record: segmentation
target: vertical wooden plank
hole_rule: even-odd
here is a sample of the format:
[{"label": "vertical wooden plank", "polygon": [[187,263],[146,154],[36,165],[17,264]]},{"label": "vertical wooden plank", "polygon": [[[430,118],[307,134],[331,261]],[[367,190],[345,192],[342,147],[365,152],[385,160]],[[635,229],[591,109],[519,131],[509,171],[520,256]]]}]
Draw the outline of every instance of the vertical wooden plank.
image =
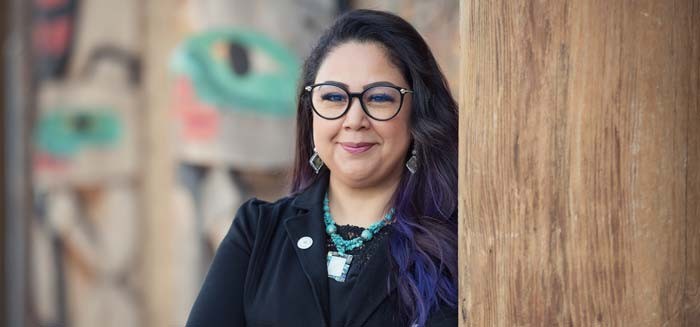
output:
[{"label": "vertical wooden plank", "polygon": [[6,257],[3,266],[7,275],[3,282],[7,282],[4,296],[6,300],[6,323],[8,327],[24,326],[30,323],[26,304],[28,300],[27,291],[29,286],[26,277],[28,265],[26,258],[28,251],[28,234],[27,222],[31,217],[31,177],[28,168],[30,161],[29,146],[31,123],[34,113],[35,103],[32,98],[34,90],[29,62],[31,56],[30,35],[30,3],[19,0],[5,2],[9,10],[2,13],[8,15],[9,33],[2,54],[2,63],[7,71],[3,78],[13,83],[7,83],[5,102],[4,122],[2,132],[6,141],[4,167],[7,179],[3,181],[6,193],[4,199],[3,210],[6,215],[5,244],[12,245],[12,251],[5,252]]},{"label": "vertical wooden plank", "polygon": [[683,326],[691,326],[695,324],[700,324],[700,131],[700,95],[700,42],[696,41],[700,33],[700,5],[699,1],[693,1],[687,9],[682,7],[677,10],[688,10],[686,16],[689,21],[688,33],[695,36],[695,41],[688,45],[690,52],[690,66],[684,67],[679,63],[676,68],[685,71],[690,75],[685,91],[691,93],[688,105],[688,120],[689,127],[687,135],[687,147],[688,153],[686,167],[687,173],[686,186],[686,202],[687,206],[685,238],[687,242],[685,254],[685,282],[682,306],[683,314]]},{"label": "vertical wooden plank", "polygon": [[[5,182],[6,178],[5,163],[5,132],[0,133],[0,181],[3,181],[0,185],[0,205],[3,209],[0,212],[0,260],[4,265],[6,261],[5,253],[6,249],[5,245],[6,239],[5,235],[6,215],[7,214],[4,203],[6,200]],[[7,283],[5,268],[0,271],[0,299],[0,316],[4,318],[0,319],[0,324],[4,325],[8,323],[5,318],[9,315],[6,311],[6,281]],[[5,84],[6,76],[5,61],[0,62],[0,99],[6,99],[6,88]],[[2,58],[4,59],[4,53],[7,42],[7,23],[0,24],[0,46],[3,50],[0,50],[3,54]],[[0,12],[4,21],[8,21],[9,17],[8,2],[4,0],[0,0]],[[6,100],[0,100],[0,126],[5,126],[5,117],[6,113],[5,104]]]},{"label": "vertical wooden plank", "polygon": [[545,325],[664,325],[678,326],[692,324],[699,308],[698,289],[699,262],[697,187],[698,115],[698,5],[692,1],[657,2],[555,1],[494,2],[462,0],[461,12],[461,37],[460,204],[461,317],[463,324],[478,326]]},{"label": "vertical wooden plank", "polygon": [[143,15],[143,30],[144,86],[145,150],[144,154],[145,172],[143,179],[145,186],[145,202],[144,241],[144,291],[146,299],[147,313],[145,326],[170,326],[172,314],[172,290],[177,286],[172,284],[173,262],[172,253],[173,241],[170,218],[172,205],[171,201],[174,178],[174,172],[170,128],[169,97],[172,86],[168,71],[167,60],[178,42],[178,33],[173,31],[173,25],[177,18],[175,2],[167,0],[142,1]]}]

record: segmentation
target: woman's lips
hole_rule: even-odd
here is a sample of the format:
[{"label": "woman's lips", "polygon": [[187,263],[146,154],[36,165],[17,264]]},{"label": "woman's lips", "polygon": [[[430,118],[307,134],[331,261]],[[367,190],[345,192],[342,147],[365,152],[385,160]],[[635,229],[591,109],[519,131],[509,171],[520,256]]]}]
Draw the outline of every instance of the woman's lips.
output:
[{"label": "woman's lips", "polygon": [[365,152],[371,148],[375,144],[373,143],[340,143],[341,147],[348,152],[354,154]]}]

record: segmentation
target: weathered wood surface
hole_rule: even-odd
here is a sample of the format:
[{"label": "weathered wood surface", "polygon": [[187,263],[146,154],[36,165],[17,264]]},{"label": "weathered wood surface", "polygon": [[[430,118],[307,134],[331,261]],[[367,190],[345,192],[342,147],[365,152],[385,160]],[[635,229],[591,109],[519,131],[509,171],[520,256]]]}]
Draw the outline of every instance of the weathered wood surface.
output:
[{"label": "weathered wood surface", "polygon": [[461,47],[460,126],[460,198],[461,326],[700,326],[700,1],[461,1],[460,16]]},{"label": "weathered wood surface", "polygon": [[172,191],[174,187],[174,168],[169,120],[169,111],[171,107],[169,92],[173,86],[170,79],[166,60],[179,41],[173,22],[177,19],[176,7],[171,0],[142,1],[143,19],[141,27],[144,31],[142,49],[144,65],[144,122],[147,132],[144,138],[144,210],[146,218],[143,224],[143,233],[148,236],[143,243],[144,259],[143,263],[145,307],[146,313],[144,326],[173,326],[170,319],[172,315],[174,288],[178,286],[173,283],[173,263],[172,248],[176,241],[172,234]]}]

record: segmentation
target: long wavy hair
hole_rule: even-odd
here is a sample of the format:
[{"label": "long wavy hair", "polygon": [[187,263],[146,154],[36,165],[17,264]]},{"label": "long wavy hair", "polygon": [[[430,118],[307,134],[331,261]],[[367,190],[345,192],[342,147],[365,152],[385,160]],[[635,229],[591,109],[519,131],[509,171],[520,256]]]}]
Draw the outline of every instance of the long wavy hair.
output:
[{"label": "long wavy hair", "polygon": [[396,276],[399,310],[397,318],[405,324],[411,323],[424,324],[432,311],[443,304],[456,309],[458,296],[457,287],[458,272],[457,251],[457,169],[458,109],[447,82],[427,44],[418,32],[405,20],[393,14],[371,10],[354,10],[341,15],[324,34],[305,62],[298,90],[295,163],[292,172],[292,193],[299,193],[328,173],[326,167],[317,175],[307,163],[313,152],[312,137],[312,112],[310,99],[303,87],[314,83],[320,65],[330,51],[339,45],[351,41],[377,43],[385,49],[391,61],[401,72],[413,91],[412,111],[410,125],[412,148],[417,151],[418,169],[414,175],[405,170],[393,198],[396,218],[389,244],[392,272]]}]

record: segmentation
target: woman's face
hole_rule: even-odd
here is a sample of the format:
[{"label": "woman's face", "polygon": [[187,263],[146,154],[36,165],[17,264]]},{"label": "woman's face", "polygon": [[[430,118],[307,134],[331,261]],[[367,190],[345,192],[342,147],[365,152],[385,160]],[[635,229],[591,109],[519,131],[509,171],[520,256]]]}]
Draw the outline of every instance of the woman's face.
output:
[{"label": "woman's face", "polygon": [[[404,160],[410,144],[410,133],[409,126],[412,103],[411,94],[406,94],[399,113],[389,121],[378,121],[371,118],[364,112],[357,97],[351,98],[351,104],[344,116],[334,120],[327,120],[313,113],[313,134],[314,144],[319,155],[331,172],[332,178],[352,187],[370,187],[399,180],[404,168]],[[333,49],[322,63],[316,77],[315,84],[327,82],[335,82],[347,85],[347,90],[352,93],[361,93],[368,85],[380,82],[386,82],[402,88],[411,89],[398,69],[392,64],[385,50],[376,43],[361,43],[352,41],[340,45]]]}]

